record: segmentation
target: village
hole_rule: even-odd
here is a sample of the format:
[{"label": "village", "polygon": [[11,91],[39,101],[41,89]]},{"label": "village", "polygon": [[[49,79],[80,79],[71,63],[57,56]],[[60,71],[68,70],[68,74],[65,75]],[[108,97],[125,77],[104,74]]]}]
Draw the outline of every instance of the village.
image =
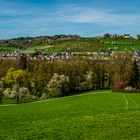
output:
[{"label": "village", "polygon": [[27,58],[27,60],[37,60],[35,59],[50,61],[48,62],[54,61],[58,61],[67,60],[75,57],[78,56],[91,59],[92,60],[98,60],[105,61],[109,61],[111,57],[117,57],[117,54],[122,54],[131,53],[132,55],[132,59],[137,61],[138,65],[140,65],[140,51],[138,50],[136,51],[130,52],[118,51],[106,52],[108,51],[100,52],[52,52],[54,53],[47,52],[49,53],[43,52],[39,52],[39,51],[35,53],[29,54],[18,53],[4,54],[0,54],[0,59],[14,59],[12,60],[18,59],[22,56],[20,55],[25,55]]}]

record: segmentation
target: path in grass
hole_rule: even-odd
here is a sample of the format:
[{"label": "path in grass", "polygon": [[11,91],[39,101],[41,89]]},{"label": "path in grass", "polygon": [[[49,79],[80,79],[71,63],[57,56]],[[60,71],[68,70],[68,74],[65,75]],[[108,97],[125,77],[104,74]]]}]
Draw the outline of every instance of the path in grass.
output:
[{"label": "path in grass", "polygon": [[128,110],[128,101],[125,94],[124,95],[125,102],[126,106],[125,104],[125,110]]},{"label": "path in grass", "polygon": [[[0,140],[20,140],[31,139],[36,140],[40,139],[47,140],[127,140],[132,139],[139,140],[140,136],[140,118],[139,120],[140,112],[140,101],[139,94],[128,94],[120,93],[91,92],[87,93],[74,96],[60,98],[43,101],[30,104],[22,104],[14,106],[10,106],[0,107]],[[126,105],[126,99],[128,103],[127,110],[125,109]]]},{"label": "path in grass", "polygon": [[133,103],[136,109],[138,109],[138,105],[135,100],[131,97],[131,99],[129,96],[128,100],[129,98]]}]

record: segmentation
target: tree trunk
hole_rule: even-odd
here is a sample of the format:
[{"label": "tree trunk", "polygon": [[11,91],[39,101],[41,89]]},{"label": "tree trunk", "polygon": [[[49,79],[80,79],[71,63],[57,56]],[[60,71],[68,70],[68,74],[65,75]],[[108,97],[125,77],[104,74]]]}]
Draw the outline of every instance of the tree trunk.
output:
[{"label": "tree trunk", "polygon": [[104,76],[103,74],[102,81],[101,89],[104,89]]},{"label": "tree trunk", "polygon": [[17,98],[17,104],[19,104],[19,97],[18,94],[16,100]]},{"label": "tree trunk", "polygon": [[110,89],[111,85],[111,77],[109,75],[108,80],[108,86]]},{"label": "tree trunk", "polygon": [[0,96],[0,104],[2,104],[2,96]]}]

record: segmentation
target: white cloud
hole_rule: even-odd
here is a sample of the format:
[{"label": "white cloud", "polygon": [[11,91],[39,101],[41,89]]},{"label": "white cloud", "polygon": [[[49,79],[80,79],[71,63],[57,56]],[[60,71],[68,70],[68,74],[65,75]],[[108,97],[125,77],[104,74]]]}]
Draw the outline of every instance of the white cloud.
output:
[{"label": "white cloud", "polygon": [[91,8],[80,7],[78,8],[69,9],[62,11],[61,10],[61,14],[60,19],[68,22],[77,23],[94,23],[102,25],[110,24],[111,25],[130,25],[135,24],[140,21],[140,15],[138,14],[121,14],[113,13],[113,10],[103,10]]},{"label": "white cloud", "polygon": [[[4,34],[1,34],[0,37],[17,35],[21,35],[39,34],[46,33],[46,30],[51,33],[55,34],[60,32],[60,33],[64,32],[69,33],[73,32],[74,33],[82,33],[88,35],[90,30],[94,32],[98,30],[97,32],[111,32],[109,31],[116,32],[125,32],[130,31],[128,32],[133,33],[137,31],[140,26],[140,17],[139,13],[135,14],[128,13],[122,14],[124,13],[117,13],[113,11],[115,10],[109,9],[97,9],[93,7],[89,6],[87,7],[83,7],[75,5],[55,5],[50,8],[45,5],[44,6],[32,5],[18,3],[8,2],[7,4],[6,0],[0,0],[0,32]],[[81,24],[86,24],[86,26],[82,26],[80,27]],[[86,28],[87,32],[82,27]],[[96,24],[95,26],[93,25]]]}]

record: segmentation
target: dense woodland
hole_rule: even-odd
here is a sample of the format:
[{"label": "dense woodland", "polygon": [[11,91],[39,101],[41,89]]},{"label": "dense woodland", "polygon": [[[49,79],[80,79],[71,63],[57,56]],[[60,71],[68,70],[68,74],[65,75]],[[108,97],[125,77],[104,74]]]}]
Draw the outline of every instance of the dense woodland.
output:
[{"label": "dense woodland", "polygon": [[139,92],[140,86],[140,69],[135,60],[132,60],[132,53],[119,53],[114,56],[110,57],[110,61],[101,61],[100,59],[92,60],[87,58],[81,57],[74,57],[70,59],[66,60],[56,61],[49,62],[45,60],[35,59],[37,60],[28,60],[26,55],[21,55],[19,59],[12,60],[10,59],[1,59],[0,64],[0,77],[1,81],[0,84],[1,102],[2,100],[2,96],[8,96],[16,98],[18,103],[24,98],[39,98],[43,99],[56,97],[65,96],[73,94],[77,94],[80,92],[92,90],[110,89],[115,90],[127,92]]}]

